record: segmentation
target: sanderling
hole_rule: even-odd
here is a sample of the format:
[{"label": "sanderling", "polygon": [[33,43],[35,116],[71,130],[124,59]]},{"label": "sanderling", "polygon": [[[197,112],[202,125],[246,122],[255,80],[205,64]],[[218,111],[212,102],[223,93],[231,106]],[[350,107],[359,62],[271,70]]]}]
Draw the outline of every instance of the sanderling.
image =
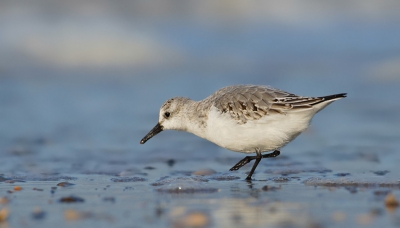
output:
[{"label": "sanderling", "polygon": [[[294,139],[308,127],[313,116],[334,101],[346,97],[346,93],[317,97],[308,97],[300,96],[267,86],[247,85],[235,85],[223,88],[201,101],[194,101],[188,98],[180,97],[171,98],[161,106],[158,124],[140,141],[141,145],[163,130],[174,130],[187,131],[232,151],[246,153],[256,153],[256,156],[247,156],[230,169],[230,171],[237,170],[252,160],[256,160],[246,180],[250,180],[258,164],[262,158],[275,157],[279,155],[281,148]],[[274,151],[268,154],[260,154],[267,151]]]}]

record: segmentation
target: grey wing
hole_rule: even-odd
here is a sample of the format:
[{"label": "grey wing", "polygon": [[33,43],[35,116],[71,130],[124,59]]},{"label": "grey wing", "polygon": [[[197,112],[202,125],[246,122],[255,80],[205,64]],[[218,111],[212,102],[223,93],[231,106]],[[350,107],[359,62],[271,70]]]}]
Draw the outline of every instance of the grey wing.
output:
[{"label": "grey wing", "polygon": [[281,114],[285,115],[288,111],[296,109],[305,109],[312,108],[312,105],[320,102],[323,98],[311,97],[303,97],[267,86],[242,85],[238,86],[231,86],[223,88],[212,95],[215,99],[214,102],[214,106],[224,113],[228,113],[240,123],[245,123],[249,120],[256,120],[261,118],[264,116],[272,114]]}]

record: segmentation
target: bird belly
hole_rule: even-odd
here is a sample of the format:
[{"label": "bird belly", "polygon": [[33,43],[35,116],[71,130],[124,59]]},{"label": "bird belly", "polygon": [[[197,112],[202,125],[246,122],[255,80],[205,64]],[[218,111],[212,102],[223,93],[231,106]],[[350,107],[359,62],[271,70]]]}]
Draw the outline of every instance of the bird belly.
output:
[{"label": "bird belly", "polygon": [[206,135],[203,137],[220,146],[233,151],[247,153],[254,153],[257,147],[261,151],[271,151],[281,148],[294,139],[307,128],[313,115],[305,115],[305,113],[294,113],[284,114],[272,113],[257,120],[249,120],[245,123],[240,123],[234,119],[227,113],[222,113],[216,109],[212,109],[208,118]]}]

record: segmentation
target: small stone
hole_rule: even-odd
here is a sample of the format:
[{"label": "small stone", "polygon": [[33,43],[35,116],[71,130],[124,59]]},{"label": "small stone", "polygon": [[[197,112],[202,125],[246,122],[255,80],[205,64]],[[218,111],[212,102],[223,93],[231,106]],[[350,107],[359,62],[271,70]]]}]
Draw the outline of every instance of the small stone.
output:
[{"label": "small stone", "polygon": [[58,186],[65,187],[69,187],[75,185],[75,184],[68,182],[61,182],[56,185]]},{"label": "small stone", "polygon": [[84,199],[79,197],[73,196],[67,196],[69,197],[64,197],[59,200],[59,202],[64,203],[75,203],[84,202]]},{"label": "small stone", "polygon": [[66,220],[71,221],[79,220],[81,217],[79,212],[75,210],[71,209],[69,209],[65,211],[64,215]]},{"label": "small stone", "polygon": [[8,219],[10,212],[8,208],[6,207],[0,210],[0,222],[6,221]]},{"label": "small stone", "polygon": [[342,177],[352,175],[349,173],[338,173],[333,175],[336,175],[334,176]]},{"label": "small stone", "polygon": [[69,209],[65,211],[64,216],[67,221],[73,221],[89,218],[93,215],[89,212],[80,212],[73,209]]},{"label": "small stone", "polygon": [[38,191],[43,191],[43,189],[35,188],[33,188],[33,190]]},{"label": "small stone", "polygon": [[193,173],[194,175],[205,176],[211,175],[216,173],[216,171],[212,169],[202,169],[197,171],[196,171]]},{"label": "small stone", "polygon": [[393,212],[396,210],[399,205],[399,202],[396,197],[393,193],[389,193],[385,199],[385,203],[386,207],[388,210],[388,211]]},{"label": "small stone", "polygon": [[195,228],[205,227],[209,225],[210,221],[209,217],[205,214],[201,212],[194,212],[192,213],[187,215],[177,221],[176,220],[175,227],[197,227]]},{"label": "small stone", "polygon": [[385,170],[381,171],[370,171],[373,173],[379,176],[383,176],[390,172],[391,171]]},{"label": "small stone", "polygon": [[262,187],[262,190],[265,191],[275,191],[280,189],[282,187],[277,188],[279,187],[265,185],[265,186]]},{"label": "small stone", "polygon": [[21,191],[23,188],[20,186],[15,186],[14,189],[16,191]]}]

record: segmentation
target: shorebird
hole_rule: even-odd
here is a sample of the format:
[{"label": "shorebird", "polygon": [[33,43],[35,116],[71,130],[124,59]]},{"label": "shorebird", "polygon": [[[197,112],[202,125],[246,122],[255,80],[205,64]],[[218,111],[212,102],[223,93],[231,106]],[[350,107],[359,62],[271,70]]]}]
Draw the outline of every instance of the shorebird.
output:
[{"label": "shorebird", "polygon": [[[319,97],[310,97],[300,96],[267,86],[251,85],[235,85],[222,88],[203,100],[196,101],[183,97],[175,97],[168,100],[161,106],[157,125],[139,142],[143,144],[162,130],[176,130],[189,132],[208,140],[222,147],[232,151],[246,153],[256,153],[256,156],[247,156],[232,167],[230,171],[237,170],[251,161],[256,160],[246,179],[250,180],[255,170],[262,158],[277,157],[280,153],[281,148],[293,140],[308,127],[313,116],[332,102],[346,97],[346,93],[337,94]],[[268,151],[273,153],[261,154]]]}]

